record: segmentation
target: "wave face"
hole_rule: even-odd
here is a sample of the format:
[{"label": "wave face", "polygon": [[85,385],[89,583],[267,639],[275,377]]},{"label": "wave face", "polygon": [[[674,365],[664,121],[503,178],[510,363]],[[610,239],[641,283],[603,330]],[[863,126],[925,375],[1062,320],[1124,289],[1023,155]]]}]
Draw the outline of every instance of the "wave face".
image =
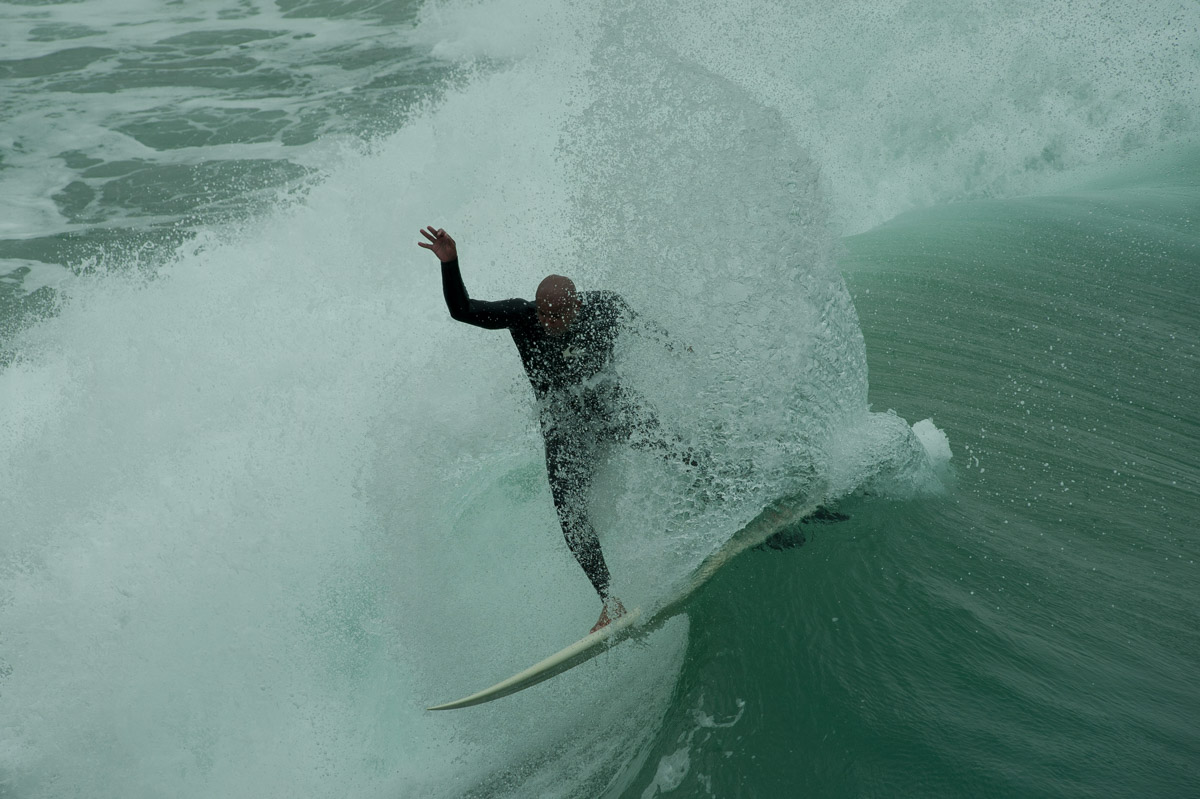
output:
[{"label": "wave face", "polygon": [[[0,115],[0,626],[0,796],[773,796],[797,794],[1184,795],[1195,792],[1195,620],[1196,413],[1197,126],[1200,11],[1190,2],[736,3],[516,0],[422,4],[243,0],[188,8],[140,0],[0,7]],[[767,503],[792,493],[822,494],[850,520],[788,531],[798,549],[748,553],[664,628],[537,688],[475,710],[429,715],[422,708],[482,688],[581,636],[599,609],[553,518],[531,393],[509,338],[448,320],[432,256],[414,246],[417,228],[433,222],[457,237],[468,287],[476,298],[527,297],[548,271],[616,292],[669,332],[673,347],[626,336],[616,353],[621,374],[676,435],[707,456],[721,501],[698,497],[686,467],[620,448],[608,454],[593,491],[592,514],[625,604],[653,603]]]}]

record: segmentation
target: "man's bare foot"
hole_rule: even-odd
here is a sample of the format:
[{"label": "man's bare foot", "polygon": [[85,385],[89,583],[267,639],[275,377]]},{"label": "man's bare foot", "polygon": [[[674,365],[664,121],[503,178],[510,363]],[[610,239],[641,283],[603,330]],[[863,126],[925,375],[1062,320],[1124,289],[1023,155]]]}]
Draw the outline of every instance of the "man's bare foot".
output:
[{"label": "man's bare foot", "polygon": [[594,633],[624,615],[626,611],[620,601],[614,597],[609,597],[606,601],[596,625],[589,632]]}]

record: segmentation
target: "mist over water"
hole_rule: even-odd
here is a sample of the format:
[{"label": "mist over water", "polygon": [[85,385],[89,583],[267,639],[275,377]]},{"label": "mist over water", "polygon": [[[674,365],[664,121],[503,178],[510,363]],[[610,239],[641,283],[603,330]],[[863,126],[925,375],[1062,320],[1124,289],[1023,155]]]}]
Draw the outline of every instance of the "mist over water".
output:
[{"label": "mist over water", "polygon": [[[1191,732],[1147,692],[1105,733],[1096,691],[1062,682],[1076,657],[1107,664],[1099,682],[1116,694],[1150,673],[1180,708],[1200,706],[1180,677],[1197,640],[1180,600],[1194,588],[1194,413],[1180,409],[1194,373],[1195,173],[1197,8],[1185,3],[846,4],[554,2],[167,5],[118,1],[35,7],[2,5],[0,301],[0,783],[3,796],[592,796],[972,793],[1087,795],[1086,760],[1063,742],[1081,737],[1105,753],[1133,734],[1138,762],[1158,767],[1160,795],[1185,794]],[[531,392],[508,336],[448,320],[433,257],[415,246],[419,226],[433,223],[455,235],[472,297],[529,296],[546,272],[570,274],[583,289],[612,288],[671,334],[673,348],[627,335],[617,365],[670,429],[709,457],[725,501],[698,504],[683,466],[616,449],[601,469],[592,508],[618,592],[630,606],[652,602],[772,499],[800,490],[841,501],[852,517],[794,552],[748,557],[669,625],[538,688],[467,712],[429,715],[422,708],[479,689],[576,640],[594,621],[598,602],[565,546],[550,502]],[[1151,468],[1134,471],[1156,494],[1105,481],[1123,552],[1156,529],[1169,566],[1121,589],[1126,605],[1151,617],[1148,663],[1080,636],[1053,639],[1035,607],[1047,601],[1064,621],[1094,601],[1082,563],[1110,563],[1089,514],[1043,498],[1056,477],[1097,486],[1124,437],[1060,438],[1059,430],[1117,427],[1113,410],[1081,387],[1137,382],[1136,370],[1101,372],[1087,309],[1111,308],[1129,339],[1157,345],[1121,351],[1117,364],[1159,358],[1170,392],[1137,395]],[[1032,322],[1078,337],[1047,375],[1023,375],[1050,341],[993,351]],[[1002,606],[977,604],[972,573],[1040,587],[1041,595]],[[1076,209],[1087,186],[1089,224],[1054,203],[1031,210],[1009,197],[1056,190]],[[1007,774],[1033,738],[1053,757],[1028,783]],[[1063,538],[1076,549],[1060,583],[1038,571]],[[1079,295],[1100,285],[1065,321],[1038,305]],[[1046,477],[1035,498],[1017,478],[1036,453]],[[998,203],[980,219],[943,203],[984,198]],[[957,561],[960,552],[1006,564],[1004,576]],[[1136,622],[1114,610],[1106,636],[1117,641]],[[1115,793],[1136,794],[1140,770],[1122,768]],[[1032,409],[1058,428],[1013,427]],[[1022,715],[1049,704],[1055,722],[1042,727]],[[959,682],[945,671],[961,651],[971,655]],[[928,221],[879,224],[918,207]],[[991,401],[1033,387],[1026,406]],[[1021,528],[995,540],[969,531]],[[1010,513],[1019,495],[1040,512]],[[1153,222],[1112,208],[1145,207]],[[911,769],[933,775],[912,791]]]}]

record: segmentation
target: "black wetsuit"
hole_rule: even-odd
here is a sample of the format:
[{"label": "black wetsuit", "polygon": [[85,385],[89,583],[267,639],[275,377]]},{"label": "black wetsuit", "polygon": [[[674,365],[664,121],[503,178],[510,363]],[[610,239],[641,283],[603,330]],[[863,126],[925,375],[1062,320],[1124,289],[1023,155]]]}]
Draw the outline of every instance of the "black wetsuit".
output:
[{"label": "black wetsuit", "polygon": [[456,260],[442,264],[443,293],[452,318],[485,329],[508,329],[518,350],[538,403],[549,483],[566,542],[602,599],[608,596],[610,577],[596,534],[587,516],[587,499],[599,448],[608,442],[621,441],[640,449],[651,449],[691,461],[673,438],[663,434],[656,418],[633,392],[621,386],[611,365],[617,334],[635,318],[625,301],[612,291],[579,292],[580,307],[568,330],[552,336],[538,320],[535,303],[520,298],[491,302],[469,299]]}]

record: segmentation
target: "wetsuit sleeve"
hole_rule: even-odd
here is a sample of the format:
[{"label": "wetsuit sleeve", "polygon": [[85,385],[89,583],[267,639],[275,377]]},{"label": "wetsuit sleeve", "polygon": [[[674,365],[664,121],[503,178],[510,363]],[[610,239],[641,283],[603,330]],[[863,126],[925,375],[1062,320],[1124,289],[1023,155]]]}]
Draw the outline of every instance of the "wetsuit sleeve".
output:
[{"label": "wetsuit sleeve", "polygon": [[518,321],[527,304],[525,300],[515,299],[491,302],[470,299],[463,283],[458,262],[458,260],[442,263],[442,277],[444,297],[452,319],[487,329],[501,329],[510,327]]}]

